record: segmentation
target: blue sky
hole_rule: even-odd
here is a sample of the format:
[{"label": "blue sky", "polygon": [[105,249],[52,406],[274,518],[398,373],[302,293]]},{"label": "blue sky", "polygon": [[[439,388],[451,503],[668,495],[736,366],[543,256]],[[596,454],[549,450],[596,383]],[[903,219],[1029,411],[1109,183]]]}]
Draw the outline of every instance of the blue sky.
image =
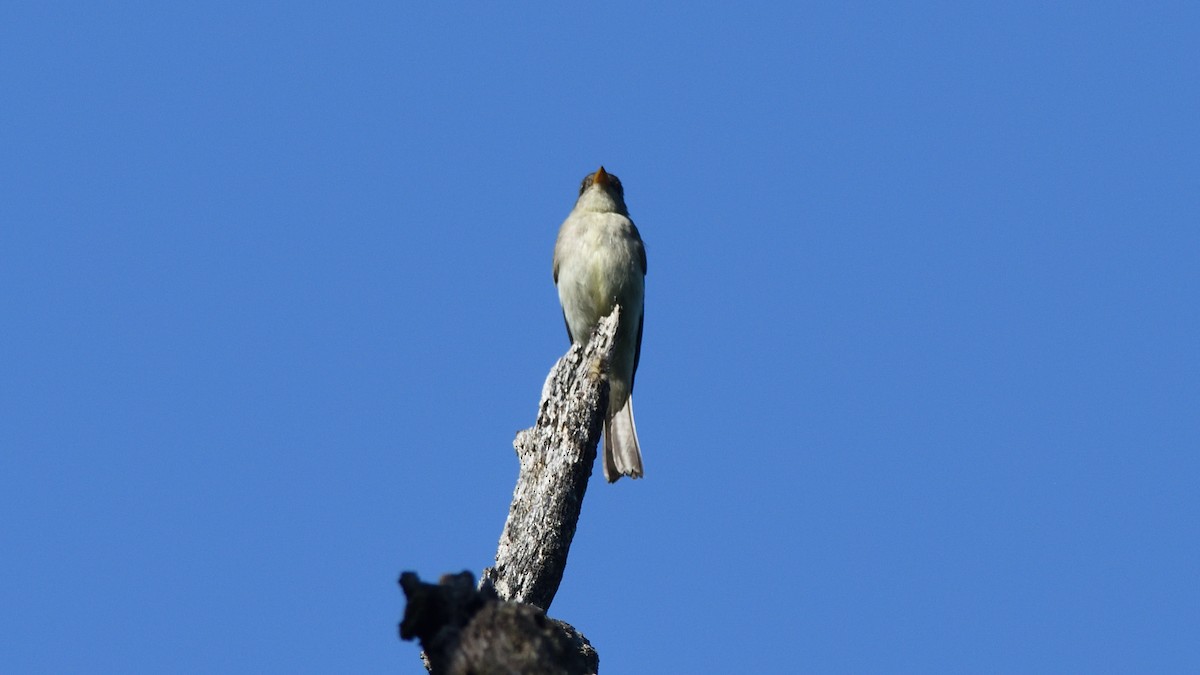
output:
[{"label": "blue sky", "polygon": [[553,615],[577,626],[599,649],[603,672],[1194,672],[1200,668],[1200,355],[1200,11],[1194,3],[928,3],[493,5],[13,2],[0,12],[0,636],[2,670],[23,673],[421,673],[415,645],[397,640],[401,570],[436,575],[490,565],[516,478],[513,433],[532,424],[544,375],[568,346],[549,269],[554,237],[583,175],[602,164],[620,177],[648,250],[646,326],[636,400],[647,478],[591,486]]}]

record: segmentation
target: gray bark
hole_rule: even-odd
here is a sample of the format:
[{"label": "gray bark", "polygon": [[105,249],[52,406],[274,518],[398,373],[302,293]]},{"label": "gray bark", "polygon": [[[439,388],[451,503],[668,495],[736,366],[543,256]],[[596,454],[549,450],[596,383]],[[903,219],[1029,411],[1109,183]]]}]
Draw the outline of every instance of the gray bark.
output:
[{"label": "gray bark", "polygon": [[553,367],[543,388],[536,425],[519,433],[513,443],[521,465],[512,503],[499,543],[495,566],[485,569],[477,590],[469,573],[444,576],[438,586],[421,583],[414,573],[404,573],[400,582],[408,600],[400,631],[402,639],[420,638],[427,666],[434,674],[562,673],[568,675],[592,675],[598,671],[598,656],[586,638],[569,625],[544,615],[559,588],[597,450],[608,402],[607,368],[613,354],[620,307],[601,321],[585,348],[575,344]]},{"label": "gray bark", "polygon": [[501,599],[528,603],[547,610],[559,587],[594,461],[608,402],[608,382],[603,376],[613,352],[620,308],[601,321],[586,347],[575,345],[555,364],[544,387],[536,426],[519,433],[513,443],[520,461],[520,471],[508,517],[499,542],[495,567],[484,569],[483,583],[493,586]]}]

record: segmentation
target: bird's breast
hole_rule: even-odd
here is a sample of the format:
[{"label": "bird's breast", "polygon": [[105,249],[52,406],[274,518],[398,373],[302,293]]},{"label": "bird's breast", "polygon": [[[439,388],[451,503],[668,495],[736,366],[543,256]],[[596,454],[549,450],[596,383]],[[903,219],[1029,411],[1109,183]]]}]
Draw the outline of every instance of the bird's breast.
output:
[{"label": "bird's breast", "polygon": [[622,215],[611,213],[576,213],[566,224],[558,245],[558,277],[559,293],[573,333],[586,335],[600,318],[610,313],[616,303],[622,303],[624,310],[640,313],[643,283],[630,221]]}]

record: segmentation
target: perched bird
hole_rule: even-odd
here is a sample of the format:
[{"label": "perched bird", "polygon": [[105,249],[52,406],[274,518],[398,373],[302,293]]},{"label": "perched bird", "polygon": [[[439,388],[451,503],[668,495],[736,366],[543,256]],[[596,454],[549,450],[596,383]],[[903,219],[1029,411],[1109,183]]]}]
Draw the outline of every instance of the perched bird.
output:
[{"label": "perched bird", "polygon": [[609,365],[610,399],[604,427],[604,473],[608,482],[614,482],[624,475],[639,479],[643,474],[643,465],[634,421],[631,395],[640,354],[643,324],[644,277],[647,269],[644,245],[636,227],[629,217],[620,180],[602,167],[583,179],[575,206],[560,228],[556,242],[553,267],[555,280],[569,336],[573,343],[586,343],[600,320],[612,313],[615,304],[621,307],[614,355]]}]

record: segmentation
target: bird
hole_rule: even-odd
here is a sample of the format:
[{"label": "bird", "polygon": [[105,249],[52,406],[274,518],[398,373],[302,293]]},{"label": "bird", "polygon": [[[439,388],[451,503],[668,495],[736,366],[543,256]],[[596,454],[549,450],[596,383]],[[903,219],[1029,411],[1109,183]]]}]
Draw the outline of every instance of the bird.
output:
[{"label": "bird", "polygon": [[640,479],[644,473],[641,452],[634,421],[632,395],[642,342],[644,311],[644,279],[647,269],[645,247],[637,228],[629,216],[621,181],[602,167],[582,179],[576,204],[559,229],[554,251],[553,275],[571,343],[586,344],[601,319],[611,314],[616,305],[621,306],[615,349],[609,368],[609,402],[603,430],[603,469],[606,480],[611,484],[623,476]]}]

